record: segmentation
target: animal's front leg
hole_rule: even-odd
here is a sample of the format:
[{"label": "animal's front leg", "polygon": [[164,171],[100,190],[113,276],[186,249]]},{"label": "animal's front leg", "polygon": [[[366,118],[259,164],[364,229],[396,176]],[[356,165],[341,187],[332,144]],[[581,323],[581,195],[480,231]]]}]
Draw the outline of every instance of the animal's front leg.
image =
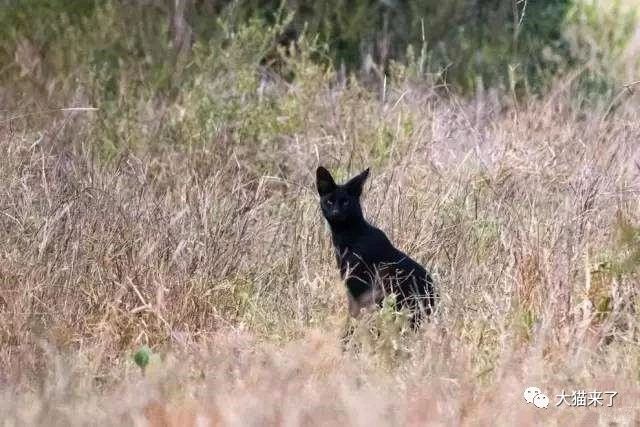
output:
[{"label": "animal's front leg", "polygon": [[376,304],[382,300],[384,296],[384,291],[381,286],[377,286],[361,294],[357,299],[357,303],[359,307],[359,310],[364,307],[368,307],[372,306]]},{"label": "animal's front leg", "polygon": [[359,295],[357,298],[352,296],[351,292],[347,292],[348,296],[348,304],[349,312],[352,317],[357,318],[360,316],[362,309],[364,309],[373,306],[379,302],[384,295],[384,291],[379,288],[375,288],[366,291]]},{"label": "animal's front leg", "polygon": [[350,292],[347,292],[348,300],[348,308],[350,316],[356,318],[359,316],[362,307],[358,300],[352,296]]},{"label": "animal's front leg", "polygon": [[355,326],[351,318],[357,318],[360,313],[360,307],[356,299],[352,296],[350,292],[347,292],[348,304],[349,316],[346,317],[346,321],[344,327],[344,333],[341,338],[343,352],[347,349],[347,345],[351,340],[355,331]]}]

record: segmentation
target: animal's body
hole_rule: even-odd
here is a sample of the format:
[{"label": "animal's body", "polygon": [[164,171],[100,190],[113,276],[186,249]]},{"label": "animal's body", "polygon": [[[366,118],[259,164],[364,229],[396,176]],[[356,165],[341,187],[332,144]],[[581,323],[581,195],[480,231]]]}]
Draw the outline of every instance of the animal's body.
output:
[{"label": "animal's body", "polygon": [[435,293],[432,278],[422,266],[394,246],[383,232],[366,221],[363,214],[360,199],[364,183],[369,173],[369,168],[343,185],[336,184],[331,175],[324,167],[318,167],[316,174],[316,181],[322,212],[330,227],[337,262],[342,278],[345,282],[349,304],[349,313],[357,318],[362,308],[375,304],[380,305],[387,294],[395,293],[398,306],[408,308],[412,314],[412,325],[417,327],[424,314],[428,315],[432,312],[435,302]]}]

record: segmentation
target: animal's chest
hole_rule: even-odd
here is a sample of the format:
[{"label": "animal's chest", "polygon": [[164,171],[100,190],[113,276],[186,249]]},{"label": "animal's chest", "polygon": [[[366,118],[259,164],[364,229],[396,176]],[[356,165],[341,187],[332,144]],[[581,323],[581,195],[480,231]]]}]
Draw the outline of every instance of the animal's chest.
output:
[{"label": "animal's chest", "polygon": [[375,286],[380,286],[389,292],[402,288],[410,281],[414,280],[415,272],[411,269],[407,269],[403,262],[396,262],[374,259],[368,255],[366,251],[359,250],[357,251],[348,246],[335,246],[336,261],[340,270],[341,277],[345,280],[348,289],[355,295],[370,289]]},{"label": "animal's chest", "polygon": [[345,280],[345,284],[347,288],[353,296],[357,296],[371,289],[372,285],[372,278],[368,271],[373,271],[373,266],[360,254],[353,251],[350,247],[344,246],[334,246],[334,252],[337,265],[339,269],[341,278]]},{"label": "animal's chest", "polygon": [[377,281],[387,279],[396,275],[396,268],[390,263],[379,262],[379,260],[373,259],[364,251],[360,250],[357,251],[347,246],[343,247],[336,247],[335,252],[337,264],[340,270],[341,277],[346,280],[352,279],[366,284],[370,287]]},{"label": "animal's chest", "polygon": [[334,247],[335,251],[336,261],[342,277],[344,279],[356,273],[363,273],[374,268],[374,263],[359,251],[359,252],[354,251],[353,249],[347,246]]}]

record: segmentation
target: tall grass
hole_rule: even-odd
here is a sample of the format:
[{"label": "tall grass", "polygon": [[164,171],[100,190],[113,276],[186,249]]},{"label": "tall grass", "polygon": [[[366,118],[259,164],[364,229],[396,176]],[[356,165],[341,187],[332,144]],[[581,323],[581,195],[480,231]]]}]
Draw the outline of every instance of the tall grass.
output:
[{"label": "tall grass", "polygon": [[[0,122],[0,408],[6,425],[304,425],[363,424],[421,425],[542,423],[636,424],[639,373],[638,260],[640,129],[637,95],[617,83],[595,103],[576,74],[559,75],[549,83],[549,93],[524,99],[506,91],[484,90],[467,99],[417,77],[418,64],[396,64],[393,75],[374,87],[342,74],[321,60],[325,48],[308,33],[288,52],[276,46],[279,28],[258,23],[219,28],[226,36],[167,59],[144,48],[150,37],[123,51],[111,26],[127,22],[116,8],[100,10],[93,37],[118,44],[113,62],[88,59],[96,43],[68,32],[79,48],[49,55],[76,55],[75,67],[44,69],[44,58],[25,47],[10,66],[27,72],[0,94],[8,103]],[[332,168],[342,178],[371,164],[373,173],[364,195],[365,214],[397,244],[434,272],[441,300],[434,318],[418,332],[407,331],[389,306],[356,322],[355,338],[343,348],[339,341],[347,320],[346,300],[331,251],[329,234],[319,211],[312,178],[318,163]],[[555,395],[562,390],[617,390],[613,408],[555,408]],[[521,392],[530,384],[543,388],[553,399],[547,411],[524,404]],[[132,360],[135,350],[146,344],[156,353],[143,375]],[[263,66],[266,55],[276,55],[280,74]],[[59,110],[71,106],[98,110]]]}]

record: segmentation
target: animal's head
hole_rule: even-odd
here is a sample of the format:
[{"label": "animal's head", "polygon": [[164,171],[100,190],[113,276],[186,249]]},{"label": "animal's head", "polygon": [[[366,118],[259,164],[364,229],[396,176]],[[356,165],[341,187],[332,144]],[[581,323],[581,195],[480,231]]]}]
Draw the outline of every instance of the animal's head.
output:
[{"label": "animal's head", "polygon": [[364,184],[369,174],[368,168],[358,175],[352,178],[344,184],[340,185],[336,184],[328,170],[321,166],[316,170],[316,183],[318,192],[320,196],[320,204],[324,216],[331,225],[342,225],[347,224],[355,220],[361,220],[363,217],[360,199]]}]

